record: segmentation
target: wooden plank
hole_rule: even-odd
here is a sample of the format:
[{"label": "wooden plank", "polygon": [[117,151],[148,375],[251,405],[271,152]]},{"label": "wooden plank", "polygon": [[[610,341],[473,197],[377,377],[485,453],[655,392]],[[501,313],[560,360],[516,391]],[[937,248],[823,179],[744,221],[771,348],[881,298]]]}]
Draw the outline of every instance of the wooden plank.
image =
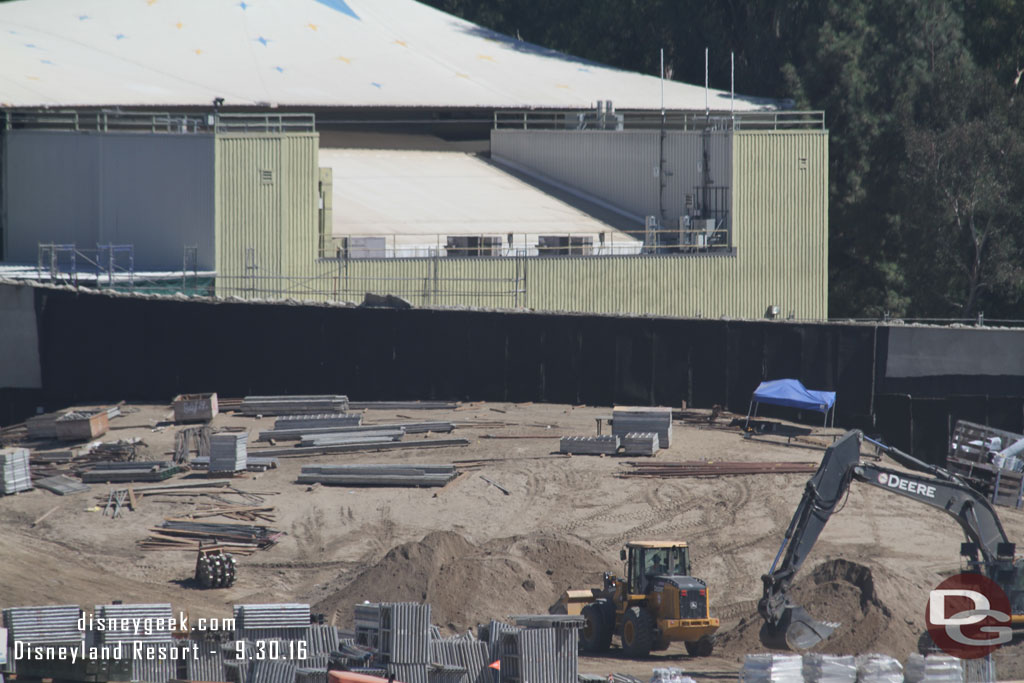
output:
[{"label": "wooden plank", "polygon": [[127,489],[128,493],[129,501],[132,511],[137,511],[138,507],[138,503],[132,486],[130,484]]},{"label": "wooden plank", "polygon": [[34,527],[44,520],[44,519],[57,510],[60,506],[55,506],[39,517],[31,523],[31,527]]}]

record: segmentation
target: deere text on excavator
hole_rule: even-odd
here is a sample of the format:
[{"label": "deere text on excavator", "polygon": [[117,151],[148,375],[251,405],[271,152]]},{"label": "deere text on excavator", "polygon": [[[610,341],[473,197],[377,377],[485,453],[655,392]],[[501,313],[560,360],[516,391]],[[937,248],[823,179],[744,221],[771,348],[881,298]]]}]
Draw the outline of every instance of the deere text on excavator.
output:
[{"label": "deere text on excavator", "polygon": [[936,508],[952,516],[961,525],[967,540],[961,547],[961,554],[966,560],[969,571],[984,575],[999,585],[1009,598],[1012,611],[1011,623],[1014,628],[1024,627],[1024,560],[1014,558],[1015,545],[1010,542],[991,503],[955,474],[880,443],[872,442],[901,465],[924,474],[893,470],[860,459],[861,432],[854,430],[846,433],[826,450],[819,469],[807,483],[803,497],[786,532],[781,546],[768,573],[762,576],[763,594],[757,608],[765,622],[760,633],[762,643],[769,648],[807,650],[829,636],[840,625],[816,621],[801,607],[790,600],[788,592],[791,583],[852,481],[859,481]]}]

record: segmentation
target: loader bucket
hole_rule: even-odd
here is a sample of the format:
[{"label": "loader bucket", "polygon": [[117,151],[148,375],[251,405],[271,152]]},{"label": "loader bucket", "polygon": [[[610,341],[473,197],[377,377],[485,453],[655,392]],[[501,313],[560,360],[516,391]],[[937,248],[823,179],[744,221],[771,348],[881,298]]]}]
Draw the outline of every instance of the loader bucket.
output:
[{"label": "loader bucket", "polygon": [[827,622],[821,622],[814,619],[801,607],[795,605],[786,607],[781,618],[775,625],[765,622],[760,631],[760,640],[765,647],[773,649],[800,651],[808,650],[831,635],[839,624]]}]

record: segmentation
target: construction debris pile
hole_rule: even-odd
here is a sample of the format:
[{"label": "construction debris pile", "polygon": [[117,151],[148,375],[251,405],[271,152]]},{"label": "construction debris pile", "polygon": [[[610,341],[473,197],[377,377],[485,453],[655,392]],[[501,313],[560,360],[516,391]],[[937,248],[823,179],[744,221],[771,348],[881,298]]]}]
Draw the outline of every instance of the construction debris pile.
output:
[{"label": "construction debris pile", "polygon": [[24,448],[5,448],[0,450],[0,470],[2,470],[2,489],[0,493],[8,495],[32,489],[32,480],[29,461],[30,455],[28,450]]},{"label": "construction debris pile", "polygon": [[160,526],[149,529],[151,535],[139,542],[139,547],[146,550],[176,550],[199,551],[201,542],[215,542],[235,554],[248,555],[259,549],[265,549],[275,545],[284,532],[262,525],[203,522],[174,519],[167,519]]},{"label": "construction debris pile", "polygon": [[345,486],[440,487],[454,479],[458,473],[455,465],[434,465],[374,464],[362,464],[358,465],[313,465],[303,466],[297,484],[318,484]]}]

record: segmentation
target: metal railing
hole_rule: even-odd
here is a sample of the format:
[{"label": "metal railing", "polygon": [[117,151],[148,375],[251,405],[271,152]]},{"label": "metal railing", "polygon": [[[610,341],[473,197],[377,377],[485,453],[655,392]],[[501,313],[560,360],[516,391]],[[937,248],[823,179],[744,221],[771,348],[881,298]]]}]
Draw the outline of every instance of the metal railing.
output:
[{"label": "metal railing", "polygon": [[270,133],[315,132],[315,115],[308,113],[270,113],[248,114],[209,112],[178,113],[125,111],[113,109],[86,111],[68,110],[9,110],[1,112],[3,129],[19,129],[59,130],[81,132],[132,132],[177,134],[196,133]]},{"label": "metal railing", "polygon": [[338,259],[422,258],[505,258],[571,256],[602,256],[633,255],[643,252],[643,228],[639,227],[637,238],[613,230],[586,234],[562,234],[542,235],[522,233],[488,233],[451,235],[439,233],[425,234],[399,233],[383,235],[359,235],[334,236],[325,242],[321,252],[321,258]]},{"label": "metal railing", "polygon": [[533,110],[517,110],[495,111],[493,117],[493,128],[499,129],[542,130],[600,130],[659,129],[703,131],[708,129],[717,130],[825,130],[824,111],[791,111],[723,112],[666,111],[664,117],[660,112],[648,111],[595,109],[591,110],[537,111]]}]

